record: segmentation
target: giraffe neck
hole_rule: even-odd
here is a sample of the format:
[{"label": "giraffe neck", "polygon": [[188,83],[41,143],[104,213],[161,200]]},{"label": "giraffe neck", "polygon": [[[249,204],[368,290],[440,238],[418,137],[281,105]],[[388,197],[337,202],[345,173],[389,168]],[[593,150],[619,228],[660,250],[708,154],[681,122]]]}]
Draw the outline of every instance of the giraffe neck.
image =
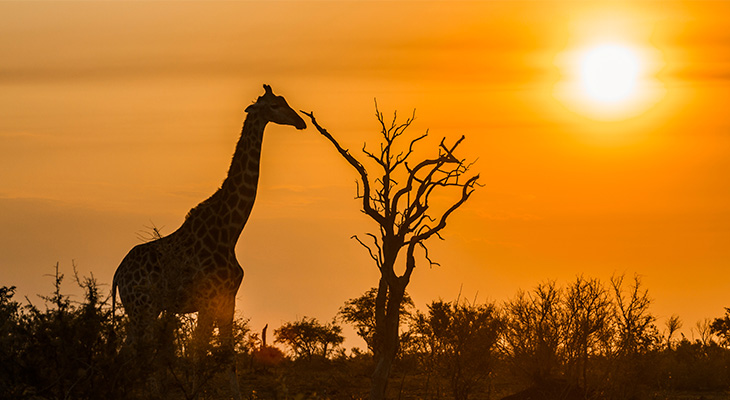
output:
[{"label": "giraffe neck", "polygon": [[226,178],[218,191],[212,196],[190,211],[186,220],[185,224],[190,225],[194,235],[200,237],[209,234],[220,242],[234,247],[251,213],[256,195],[258,183],[263,132],[268,121],[258,118],[254,113],[249,113],[245,119],[241,134]]}]

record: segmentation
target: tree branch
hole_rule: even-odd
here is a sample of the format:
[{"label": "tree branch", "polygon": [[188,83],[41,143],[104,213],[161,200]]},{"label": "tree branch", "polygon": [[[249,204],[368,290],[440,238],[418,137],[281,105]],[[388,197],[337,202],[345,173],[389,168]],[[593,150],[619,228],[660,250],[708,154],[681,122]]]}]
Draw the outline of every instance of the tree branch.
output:
[{"label": "tree branch", "polygon": [[375,261],[378,268],[382,270],[383,261],[382,254],[382,249],[378,243],[377,238],[372,233],[368,233],[365,235],[372,237],[375,246],[377,250],[377,256],[373,251],[370,246],[364,243],[357,235],[353,235],[350,239],[354,239],[364,247],[368,250],[370,257]]},{"label": "tree branch", "polygon": [[343,148],[339,144],[326,129],[322,128],[317,122],[314,116],[313,112],[308,113],[304,111],[300,111],[309,117],[316,129],[334,145],[338,151],[360,175],[363,186],[363,193],[362,197],[363,201],[363,211],[379,224],[384,225],[386,221],[385,217],[372,207],[371,202],[371,190],[367,172],[360,162],[355,159],[349,152],[349,151]]},{"label": "tree branch", "polygon": [[443,214],[439,220],[439,222],[434,228],[430,228],[412,237],[408,242],[421,242],[426,240],[443,229],[446,225],[448,217],[465,202],[466,202],[473,192],[474,191],[474,187],[480,175],[475,175],[468,180],[463,186],[461,198],[448,209]]}]

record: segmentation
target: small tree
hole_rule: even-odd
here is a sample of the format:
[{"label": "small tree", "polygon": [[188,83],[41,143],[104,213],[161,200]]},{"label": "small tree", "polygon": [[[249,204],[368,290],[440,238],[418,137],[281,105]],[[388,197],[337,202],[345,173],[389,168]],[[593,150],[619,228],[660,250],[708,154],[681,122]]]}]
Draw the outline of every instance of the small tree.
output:
[{"label": "small tree", "polygon": [[667,320],[665,324],[667,328],[667,349],[672,350],[672,338],[674,334],[682,328],[683,324],[679,316],[674,314]]},{"label": "small tree", "polygon": [[730,347],[730,308],[725,308],[725,313],[724,317],[720,318],[715,318],[710,325],[711,333],[716,335],[719,337],[721,345],[727,348]]},{"label": "small tree", "polygon": [[291,348],[296,358],[305,358],[310,360],[315,356],[320,356],[326,358],[333,352],[336,347],[343,343],[344,337],[340,326],[333,324],[322,325],[314,318],[303,317],[301,320],[290,323],[286,323],[274,331],[275,338],[275,342],[284,344]]},{"label": "small tree", "polygon": [[[356,329],[358,334],[366,343],[367,347],[370,352],[374,353],[374,340],[376,324],[375,311],[376,300],[378,288],[371,288],[361,296],[353,299],[347,300],[338,313],[338,317],[343,321],[353,325]],[[400,315],[410,315],[414,305],[413,301],[407,293],[405,293],[401,305]]]},{"label": "small tree", "polygon": [[[382,137],[378,152],[372,152],[363,147],[363,154],[376,165],[374,172],[376,178],[371,180],[368,170],[325,129],[320,126],[312,113],[307,113],[316,129],[334,145],[339,153],[359,174],[358,198],[362,200],[362,211],[377,224],[379,234],[367,233],[371,243],[366,244],[359,236],[353,237],[365,247],[380,272],[380,277],[375,305],[375,332],[373,340],[375,364],[370,395],[370,400],[379,400],[384,398],[392,364],[398,351],[399,337],[400,311],[406,288],[416,266],[416,249],[423,250],[425,258],[432,265],[425,242],[433,236],[440,237],[440,233],[446,226],[448,217],[469,199],[477,183],[478,175],[464,178],[471,165],[456,157],[455,152],[464,139],[463,136],[450,146],[442,139],[433,157],[414,161],[414,146],[426,137],[427,133],[411,139],[405,146],[400,145],[401,139],[414,120],[413,116],[402,123],[397,122],[397,114],[388,124],[376,105],[376,117],[379,123]],[[456,200],[443,208],[434,207],[435,197],[446,193],[450,189],[456,190]],[[398,259],[404,260],[405,265],[399,269],[402,273],[395,272]],[[406,253],[400,257],[402,249]]]},{"label": "small tree", "polygon": [[414,319],[416,340],[427,361],[428,375],[426,384],[427,390],[432,370],[436,370],[448,379],[454,398],[458,400],[467,400],[470,394],[487,383],[492,373],[495,360],[497,343],[502,327],[502,319],[493,304],[476,305],[465,302],[453,302],[434,301],[428,307],[428,315],[418,313]]}]

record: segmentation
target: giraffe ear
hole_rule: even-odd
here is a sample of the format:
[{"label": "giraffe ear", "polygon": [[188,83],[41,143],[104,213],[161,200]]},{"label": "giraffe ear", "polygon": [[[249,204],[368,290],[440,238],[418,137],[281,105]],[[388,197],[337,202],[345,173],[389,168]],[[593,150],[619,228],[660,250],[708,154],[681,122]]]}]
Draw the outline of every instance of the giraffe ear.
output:
[{"label": "giraffe ear", "polygon": [[255,103],[250,105],[245,109],[246,114],[247,113],[252,112],[256,105]]}]

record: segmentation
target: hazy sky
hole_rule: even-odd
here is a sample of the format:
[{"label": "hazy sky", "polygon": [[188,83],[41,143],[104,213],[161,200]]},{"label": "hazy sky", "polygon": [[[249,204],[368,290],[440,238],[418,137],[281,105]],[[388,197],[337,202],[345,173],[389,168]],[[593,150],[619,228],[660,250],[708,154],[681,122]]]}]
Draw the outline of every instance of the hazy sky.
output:
[{"label": "hazy sky", "polygon": [[[551,278],[563,285],[581,274],[607,281],[613,273],[640,274],[651,295],[660,327],[671,314],[678,314],[689,328],[701,319],[719,317],[730,304],[730,98],[730,33],[725,26],[730,4],[723,2],[534,1],[530,2],[9,2],[0,2],[0,285],[17,285],[19,293],[30,297],[51,292],[53,266],[59,261],[70,292],[72,259],[82,275],[92,274],[109,289],[112,275],[125,253],[154,225],[169,234],[179,226],[188,210],[214,192],[225,177],[247,106],[263,93],[262,83],[268,83],[296,109],[309,110],[347,147],[356,150],[378,138],[373,98],[387,115],[417,113],[412,135],[429,131],[434,140],[466,135],[462,155],[473,161],[484,185],[451,220],[442,242],[431,242],[431,254],[442,267],[417,269],[408,290],[419,308],[434,299],[454,300],[457,295],[500,302]],[[246,273],[237,304],[256,330],[307,315],[329,321],[343,302],[377,284],[378,273],[366,253],[350,236],[374,229],[354,200],[356,175],[316,131],[269,126],[265,138],[259,197],[236,250]],[[642,73],[632,98],[610,107],[592,101],[575,86],[577,69],[585,49],[604,41],[619,42],[636,50]]]}]

